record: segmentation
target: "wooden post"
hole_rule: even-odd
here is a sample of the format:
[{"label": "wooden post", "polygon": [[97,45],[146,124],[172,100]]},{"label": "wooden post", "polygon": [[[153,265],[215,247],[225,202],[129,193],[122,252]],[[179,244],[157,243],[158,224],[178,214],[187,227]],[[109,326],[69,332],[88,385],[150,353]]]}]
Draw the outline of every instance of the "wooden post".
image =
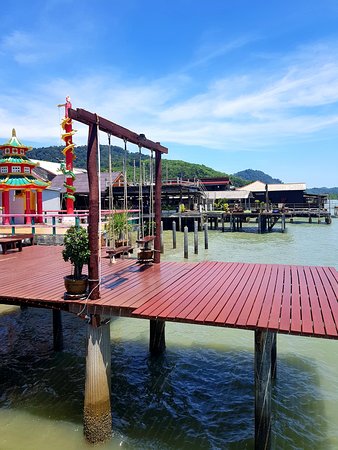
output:
[{"label": "wooden post", "polygon": [[224,214],[222,214],[221,221],[221,227],[223,234],[225,231],[225,223]]},{"label": "wooden post", "polygon": [[272,333],[268,331],[262,331],[256,330],[255,333],[255,450],[269,450],[271,447],[271,365],[272,343]]},{"label": "wooden post", "polygon": [[155,190],[154,194],[155,210],[155,229],[156,231],[154,245],[155,252],[154,253],[154,263],[160,263],[161,241],[161,201],[162,173],[161,152],[156,150],[155,153]]},{"label": "wooden post", "polygon": [[198,254],[198,222],[196,221],[194,221],[194,253],[197,254]]},{"label": "wooden post", "polygon": [[161,241],[160,248],[161,253],[164,253],[164,247],[163,232],[163,221],[161,221],[161,236],[160,234]]},{"label": "wooden post", "polygon": [[203,225],[204,231],[204,245],[205,249],[208,249],[208,222],[207,222]]},{"label": "wooden post", "polygon": [[100,298],[99,283],[99,251],[98,247],[99,231],[99,200],[98,171],[98,164],[97,160],[98,152],[98,124],[91,124],[89,128],[88,144],[87,161],[88,183],[90,187],[89,192],[89,202],[88,225],[90,256],[88,268],[89,280],[89,290],[90,294],[89,298],[94,300]]},{"label": "wooden post", "polygon": [[286,223],[285,214],[282,214],[281,219],[281,226],[282,232],[285,232],[286,227]]},{"label": "wooden post", "polygon": [[173,245],[173,249],[176,249],[177,244],[176,235],[176,222],[175,219],[172,223],[172,231]]},{"label": "wooden post", "polygon": [[184,258],[188,259],[188,228],[186,225],[184,228]]},{"label": "wooden post", "polygon": [[100,323],[100,316],[92,316],[92,322],[88,326],[85,391],[84,412],[84,431],[85,437],[89,442],[94,444],[107,441],[111,438],[112,432],[111,403],[110,400],[110,381],[111,375],[110,370],[111,364],[109,323]]},{"label": "wooden post", "polygon": [[178,216],[179,224],[179,230],[181,233],[182,229],[182,221],[181,212],[179,212],[179,218]]},{"label": "wooden post", "polygon": [[56,309],[53,309],[53,347],[54,351],[62,351],[63,349],[63,337],[62,322],[61,311]]},{"label": "wooden post", "polygon": [[165,321],[159,320],[150,320],[150,337],[149,350],[152,355],[155,356],[159,355],[163,353],[166,347],[165,340]]}]

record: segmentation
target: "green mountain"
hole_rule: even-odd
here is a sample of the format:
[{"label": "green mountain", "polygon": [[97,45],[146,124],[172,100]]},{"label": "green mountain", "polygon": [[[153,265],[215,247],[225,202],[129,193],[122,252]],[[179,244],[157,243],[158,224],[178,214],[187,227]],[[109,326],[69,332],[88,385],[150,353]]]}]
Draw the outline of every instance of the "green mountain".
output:
[{"label": "green mountain", "polygon": [[256,181],[260,181],[264,183],[271,184],[282,184],[282,180],[273,178],[271,176],[263,172],[258,170],[247,169],[242,171],[241,171],[234,174],[234,175],[243,179],[251,182]]},{"label": "green mountain", "polygon": [[322,187],[318,188],[310,188],[306,190],[307,193],[312,194],[317,194],[315,195],[322,194],[328,194],[330,199],[338,199],[338,187],[326,188],[328,187]]},{"label": "green mountain", "polygon": [[[179,160],[173,160],[162,158],[162,179],[173,179],[180,177],[185,179],[221,177],[229,176],[234,186],[239,187],[248,183],[239,177],[227,174],[213,169],[204,165],[191,163]],[[64,160],[64,156],[62,153],[63,146],[53,146],[49,147],[35,148],[29,153],[29,158],[56,162],[60,162]],[[135,169],[136,178],[138,178],[140,163],[140,155],[136,152],[128,152],[126,161],[128,178],[132,179],[134,175],[134,165]],[[116,146],[112,146],[112,171],[123,171],[123,161],[125,157],[125,151],[120,147]],[[82,168],[86,168],[87,146],[78,146],[75,151],[76,159],[74,162],[75,167]],[[101,169],[106,172],[109,166],[108,159],[108,145],[101,145]],[[149,174],[149,156],[142,154],[141,159],[144,175],[148,180]]]}]

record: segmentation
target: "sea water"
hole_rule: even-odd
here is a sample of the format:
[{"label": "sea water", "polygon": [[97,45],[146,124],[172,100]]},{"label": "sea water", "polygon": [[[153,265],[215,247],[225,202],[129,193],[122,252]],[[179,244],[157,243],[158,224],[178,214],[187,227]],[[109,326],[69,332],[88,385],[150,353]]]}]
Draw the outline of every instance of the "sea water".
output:
[{"label": "sea water", "polygon": [[[148,354],[149,322],[141,319],[114,318],[111,322],[112,362],[112,411],[114,434],[111,441],[98,447],[103,450],[126,449],[252,449],[254,444],[254,416],[253,331],[248,331],[174,323],[166,323],[167,352],[158,359],[151,359]],[[0,319],[0,450],[75,450],[92,448],[83,438],[82,417],[85,365],[85,324],[80,319],[63,312],[65,351],[55,354],[52,349],[52,311],[32,308],[22,311],[16,308],[3,307]],[[338,449],[338,341],[292,336],[278,335],[278,377],[273,390],[272,449]],[[334,266],[338,269],[338,219],[333,219],[332,224],[287,223],[287,233],[280,233],[277,223],[274,233],[257,235],[256,224],[249,224],[246,232],[238,233],[209,231],[209,250],[204,250],[202,232],[199,236],[199,255],[193,255],[193,239],[190,235],[189,261],[209,260]],[[165,232],[165,260],[183,261],[182,235],[178,234],[177,250],[171,250],[171,232]]]}]

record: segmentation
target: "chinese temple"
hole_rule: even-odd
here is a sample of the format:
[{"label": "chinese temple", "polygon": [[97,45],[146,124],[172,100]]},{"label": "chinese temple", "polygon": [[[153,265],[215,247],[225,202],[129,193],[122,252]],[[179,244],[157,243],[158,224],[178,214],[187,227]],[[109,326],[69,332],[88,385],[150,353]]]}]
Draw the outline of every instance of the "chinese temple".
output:
[{"label": "chinese temple", "polygon": [[[42,223],[42,193],[50,184],[39,179],[34,175],[33,170],[37,164],[27,158],[26,153],[31,150],[31,147],[26,146],[21,143],[16,136],[15,129],[13,129],[11,138],[5,143],[0,146],[0,185],[2,214],[4,214],[3,221],[4,226],[10,224],[10,214],[38,214],[35,218],[36,223]],[[24,221],[27,225],[32,223],[32,216],[26,216]]]}]

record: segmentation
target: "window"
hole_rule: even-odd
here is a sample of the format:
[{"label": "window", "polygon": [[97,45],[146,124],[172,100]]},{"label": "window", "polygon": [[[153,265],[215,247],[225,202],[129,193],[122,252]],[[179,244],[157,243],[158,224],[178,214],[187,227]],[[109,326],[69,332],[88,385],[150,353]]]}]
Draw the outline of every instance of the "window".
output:
[{"label": "window", "polygon": [[12,173],[21,173],[21,167],[19,166],[12,166]]},{"label": "window", "polygon": [[20,149],[20,154],[24,155],[25,153],[26,152],[22,149]]},{"label": "window", "polygon": [[10,154],[10,149],[8,148],[5,149],[5,154]]},{"label": "window", "polygon": [[2,166],[0,172],[1,173],[8,173],[8,167],[6,166]]},{"label": "window", "polygon": [[28,167],[24,167],[24,173],[30,173],[30,168]]},{"label": "window", "polygon": [[12,154],[18,154],[18,149],[14,149],[13,147]]}]

